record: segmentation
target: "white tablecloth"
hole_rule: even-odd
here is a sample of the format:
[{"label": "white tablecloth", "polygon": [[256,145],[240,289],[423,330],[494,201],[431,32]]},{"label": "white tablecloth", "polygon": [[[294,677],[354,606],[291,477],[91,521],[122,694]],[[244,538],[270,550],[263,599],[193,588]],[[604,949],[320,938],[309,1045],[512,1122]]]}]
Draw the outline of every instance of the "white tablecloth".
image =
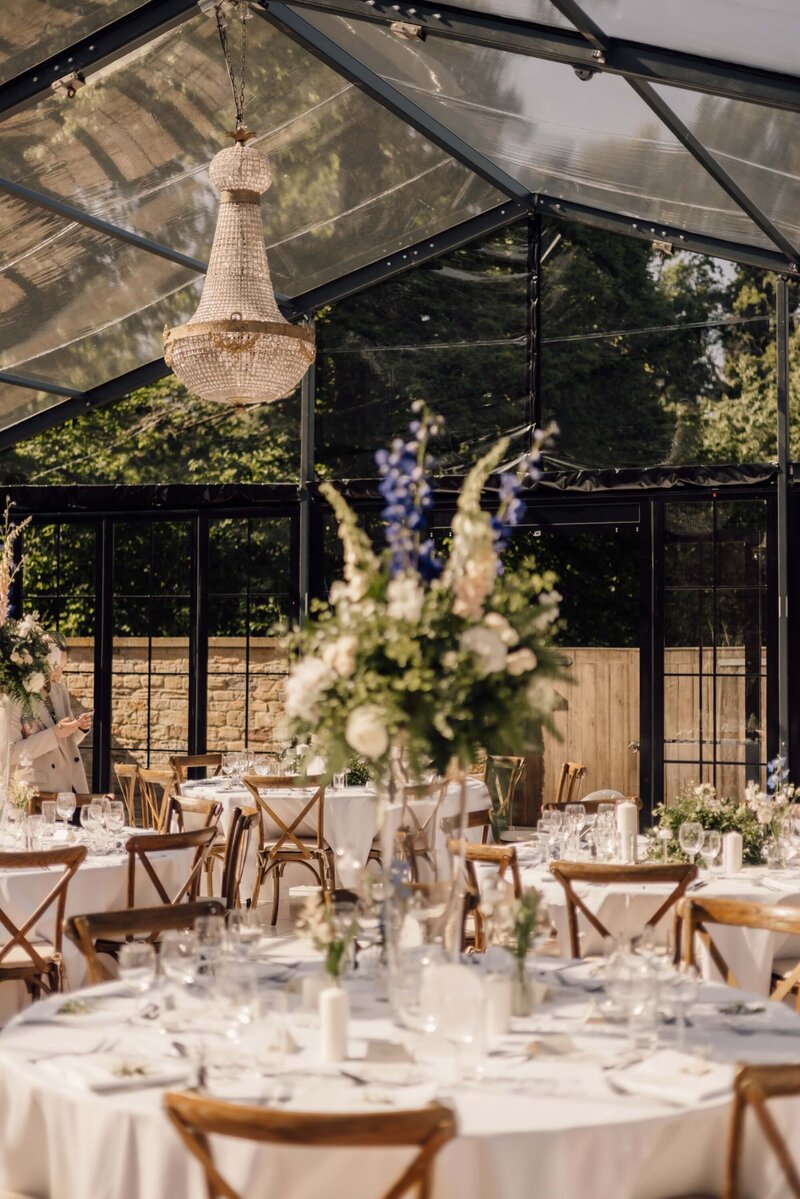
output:
[{"label": "white tablecloth", "polygon": [[[458,1114],[460,1136],[440,1154],[434,1174],[433,1199],[664,1199],[668,1195],[720,1190],[730,1098],[724,1094],[686,1107],[617,1092],[607,1065],[620,1061],[627,1042],[614,1025],[582,1024],[589,997],[573,979],[569,987],[556,986],[531,1019],[516,1023],[512,1036],[496,1043],[486,1080],[460,1083],[449,1099]],[[168,1036],[145,1024],[127,1025],[131,1001],[108,993],[92,1015],[42,1024],[60,1000],[43,1003],[0,1033],[0,1185],[50,1199],[176,1199],[204,1199],[203,1177],[163,1115],[158,1086],[100,1096],[72,1078],[82,1058],[60,1059],[54,1056],[111,1043],[113,1055],[146,1058],[157,1069],[182,1069]],[[215,1151],[224,1174],[251,1199],[317,1199],[321,1196],[376,1199],[397,1175],[402,1152],[257,1148],[245,1142],[218,1142]],[[702,1046],[717,1062],[793,1060],[800,1045],[800,1019],[779,1005],[741,1020],[719,1014],[719,1005],[742,995],[708,983],[692,1016],[689,1045]],[[377,1088],[379,1097],[317,1063],[317,1027],[313,1017],[295,1016],[291,1028],[303,1051],[289,1060],[294,1092],[290,1106],[303,1110],[385,1110],[427,1101],[419,1086]],[[349,984],[353,1013],[348,1070],[358,1073],[368,1040],[392,1039],[416,1048],[416,1036],[396,1028],[364,984]],[[771,1199],[785,1196],[762,1138],[746,1149],[745,1194]],[[253,1101],[264,1081],[247,1064],[247,1074],[211,1074],[211,1092]],[[564,1056],[524,1057],[527,1044],[553,1033],[569,1035],[575,1048]],[[795,1152],[800,1148],[799,1101],[786,1101],[773,1109]],[[751,1036],[733,1031],[756,1021],[762,1032]]]},{"label": "white tablecloth", "polygon": [[[800,939],[763,930],[710,926],[712,938],[743,989],[765,995],[769,993],[772,964],[776,958],[800,956]],[[626,933],[637,935],[673,888],[669,885],[657,886],[575,884],[577,893],[590,909],[613,934]],[[745,867],[740,874],[729,876],[702,874],[699,879],[706,884],[696,892],[698,898],[728,898],[765,904],[800,907],[800,876],[794,877],[787,871],[769,872],[761,867]],[[525,847],[519,846],[523,884],[542,890],[555,926],[562,956],[569,956],[570,948],[563,888],[554,880],[546,865],[525,866]],[[583,955],[602,952],[601,937],[578,912],[581,935],[581,951]],[[705,977],[720,978],[706,953],[701,952],[698,959]],[[660,924],[661,941],[665,941],[675,911],[671,908]]]}]

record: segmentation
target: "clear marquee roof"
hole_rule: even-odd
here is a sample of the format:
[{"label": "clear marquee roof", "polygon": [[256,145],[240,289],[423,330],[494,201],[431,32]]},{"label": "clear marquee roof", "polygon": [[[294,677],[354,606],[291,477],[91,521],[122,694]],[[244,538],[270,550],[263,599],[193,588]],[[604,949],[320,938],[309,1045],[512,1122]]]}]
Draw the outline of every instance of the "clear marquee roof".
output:
[{"label": "clear marquee roof", "polygon": [[[461,0],[460,6],[363,0],[253,0],[249,30],[247,121],[272,162],[274,182],[262,205],[274,283],[290,319],[536,211],[785,272],[796,273],[800,257],[800,10],[794,0]],[[0,8],[0,445],[11,442],[162,375],[161,329],[186,319],[196,305],[214,230],[217,200],[206,170],[233,118],[211,0],[5,0]],[[78,71],[82,87],[51,86]]]}]

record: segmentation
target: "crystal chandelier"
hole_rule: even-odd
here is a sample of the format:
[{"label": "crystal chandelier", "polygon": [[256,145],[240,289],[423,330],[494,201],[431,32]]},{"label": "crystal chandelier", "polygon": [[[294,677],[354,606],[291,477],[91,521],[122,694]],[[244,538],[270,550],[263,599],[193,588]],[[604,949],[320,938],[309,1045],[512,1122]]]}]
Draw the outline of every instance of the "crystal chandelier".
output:
[{"label": "crystal chandelier", "polygon": [[[279,311],[272,286],[261,221],[260,196],[271,184],[271,170],[267,159],[247,143],[254,136],[243,124],[246,5],[228,2],[216,4],[216,19],[237,113],[234,145],[217,152],[210,165],[210,181],[220,193],[220,207],[204,288],[198,308],[186,324],[164,331],[165,361],[188,390],[201,398],[240,405],[267,402],[284,398],[293,391],[315,358],[313,330],[287,322]],[[241,77],[237,88],[228,49],[222,8],[234,8],[241,13]]]}]

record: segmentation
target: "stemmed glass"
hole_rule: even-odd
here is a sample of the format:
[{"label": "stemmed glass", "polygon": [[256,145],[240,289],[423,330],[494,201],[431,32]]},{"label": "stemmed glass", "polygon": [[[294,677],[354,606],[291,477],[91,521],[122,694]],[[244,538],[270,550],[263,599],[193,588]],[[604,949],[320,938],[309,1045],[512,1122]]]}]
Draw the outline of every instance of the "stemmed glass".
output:
[{"label": "stemmed glass", "polygon": [[144,1014],[142,1007],[142,999],[155,986],[157,961],[154,945],[148,942],[131,942],[122,945],[119,952],[118,963],[119,976],[131,989],[138,998],[140,1014]]},{"label": "stemmed glass", "polygon": [[675,1015],[677,1026],[677,1049],[682,1052],[685,1048],[687,1019],[688,1013],[697,998],[700,980],[700,976],[697,968],[682,962],[675,970],[669,972],[665,978],[667,990],[667,1005]]},{"label": "stemmed glass", "polygon": [[56,812],[59,818],[64,821],[65,826],[69,824],[76,807],[76,800],[73,792],[58,792],[56,798]]},{"label": "stemmed glass", "polygon": [[702,825],[698,822],[685,822],[680,825],[678,838],[681,849],[689,856],[690,862],[694,866],[696,856],[702,845],[704,833]]},{"label": "stemmed glass", "polygon": [[613,817],[609,818],[606,814],[598,814],[592,830],[592,835],[597,856],[602,860],[609,861],[613,856],[616,844],[616,824]]},{"label": "stemmed glass", "polygon": [[722,845],[722,838],[721,833],[717,830],[710,830],[705,832],[703,838],[700,849],[700,853],[705,863],[708,872],[711,873],[716,860],[720,856]]},{"label": "stemmed glass", "polygon": [[227,784],[224,790],[231,791],[234,787],[233,780],[238,768],[238,754],[231,752],[222,753],[221,770],[227,780]]},{"label": "stemmed glass", "polygon": [[105,816],[105,824],[108,831],[118,844],[122,844],[118,840],[118,835],[124,830],[126,817],[125,808],[123,802],[118,800],[110,800],[108,804]]}]

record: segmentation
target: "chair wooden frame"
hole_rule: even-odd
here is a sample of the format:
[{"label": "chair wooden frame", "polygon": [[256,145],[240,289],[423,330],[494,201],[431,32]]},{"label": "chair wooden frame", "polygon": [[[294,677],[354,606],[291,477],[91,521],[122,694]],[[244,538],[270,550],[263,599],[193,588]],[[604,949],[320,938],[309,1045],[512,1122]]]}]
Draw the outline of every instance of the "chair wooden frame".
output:
[{"label": "chair wooden frame", "polygon": [[[481,843],[486,845],[491,826],[490,821],[491,809],[481,809],[467,812],[465,816],[464,829],[466,830],[478,828],[482,829]],[[440,818],[440,828],[446,840],[450,840],[459,833],[461,822],[460,814]]]},{"label": "chair wooden frame", "polygon": [[137,827],[136,814],[136,793],[138,786],[138,767],[132,763],[116,763],[113,767],[123,801],[126,807],[129,827]]},{"label": "chair wooden frame", "polygon": [[[174,773],[170,770],[147,769],[139,767],[137,772],[140,790],[143,828],[152,828],[159,832],[165,831],[169,801],[175,785]],[[157,794],[161,787],[161,795]]]},{"label": "chair wooden frame", "polygon": [[193,769],[204,769],[212,772],[205,776],[211,778],[217,777],[221,774],[222,758],[222,752],[210,752],[202,754],[170,756],[169,763],[174,775],[175,782],[178,786],[189,779],[189,771]]},{"label": "chair wooden frame", "polygon": [[738,1068],[734,1086],[734,1094],[728,1136],[726,1171],[722,1199],[740,1199],[739,1175],[744,1141],[744,1122],[747,1110],[751,1109],[769,1145],[778,1161],[791,1193],[796,1199],[800,1199],[800,1176],[783,1137],[767,1107],[769,1099],[800,1096],[800,1065],[792,1064],[767,1066],[743,1065]]},{"label": "chair wooden frame", "polygon": [[491,845],[448,839],[448,850],[452,856],[463,858],[468,888],[468,895],[471,899],[469,909],[474,921],[474,948],[476,952],[482,952],[486,950],[485,918],[481,909],[481,895],[476,864],[496,865],[498,878],[502,879],[510,871],[514,897],[518,899],[522,893],[522,884],[516,848],[513,844]]},{"label": "chair wooden frame", "polygon": [[[325,786],[312,784],[314,790],[310,797],[303,793],[310,789],[292,776],[271,776],[245,775],[242,780],[254,799],[261,818],[262,827],[259,854],[259,867],[252,897],[252,906],[257,906],[261,888],[271,874],[273,883],[272,926],[277,923],[280,898],[280,883],[286,865],[293,864],[301,865],[311,873],[323,893],[334,888],[335,875],[333,853],[324,838],[324,808]],[[287,821],[278,815],[261,792],[278,791],[297,792],[298,808]],[[298,831],[302,824],[309,819],[316,822],[316,833],[311,837]],[[264,828],[265,815],[278,829],[277,837],[268,836]]]},{"label": "chair wooden frame", "polygon": [[220,801],[198,797],[191,797],[173,794],[169,798],[164,832],[173,831],[173,821],[175,825],[175,832],[185,832],[184,814],[191,814],[203,817],[203,827],[211,827],[218,828],[219,822],[223,812],[223,806]]},{"label": "chair wooden frame", "polygon": [[[639,796],[618,797],[620,798],[600,800],[583,799],[575,802],[580,802],[584,807],[586,815],[596,815],[600,806],[604,804],[612,804],[633,803],[637,807],[637,811],[642,811],[642,802]],[[564,810],[567,800],[563,803],[548,803],[543,805],[543,811]]]},{"label": "chair wooden frame", "polygon": [[499,840],[500,825],[499,820],[504,819],[507,827],[513,825],[513,804],[516,790],[525,775],[526,763],[524,756],[503,756],[487,754],[484,772],[484,782],[489,792],[491,804],[491,817],[490,822],[495,836],[495,840]]},{"label": "chair wooden frame", "polygon": [[201,1163],[206,1175],[208,1199],[244,1199],[224,1178],[215,1166],[208,1136],[215,1135],[260,1143],[341,1148],[417,1147],[419,1152],[381,1199],[397,1199],[414,1189],[419,1199],[429,1199],[432,1165],[439,1150],[456,1135],[456,1120],[452,1110],[438,1104],[415,1110],[360,1114],[337,1114],[285,1111],[229,1103],[186,1094],[168,1092],[163,1096],[166,1113],[189,1152]]},{"label": "chair wooden frame", "polygon": [[[727,984],[738,988],[740,984],[709,933],[707,925],[750,928],[795,935],[800,935],[800,909],[741,901],[733,899],[697,898],[693,896],[681,900],[676,913],[676,941],[684,962],[694,965],[696,956],[696,941],[700,942],[705,948],[711,960]],[[800,960],[794,969],[776,983],[769,997],[772,1001],[781,1001],[795,990],[795,1008],[800,1013]]]},{"label": "chair wooden frame", "polygon": [[156,944],[160,933],[170,929],[190,928],[199,916],[224,915],[225,905],[218,899],[204,899],[191,903],[76,915],[69,918],[64,925],[66,935],[80,950],[86,962],[89,984],[96,984],[108,981],[115,976],[102,960],[104,955],[98,943],[104,943],[106,948],[118,949],[120,944],[127,940],[142,939]]},{"label": "chair wooden frame", "polygon": [[[17,923],[0,907],[0,923],[9,935],[9,939],[0,947],[0,981],[23,980],[32,998],[37,998],[44,992],[50,993],[61,991],[63,984],[63,966],[61,954],[65,905],[69,884],[88,853],[86,846],[72,846],[44,851],[20,852],[0,852],[0,870],[13,869],[50,869],[61,866],[63,871],[48,893],[21,924]],[[42,918],[55,905],[55,928],[53,942],[43,945],[30,940],[29,935],[37,926]],[[21,949],[30,962],[7,962],[15,949]]]},{"label": "chair wooden frame", "polygon": [[612,935],[603,923],[574,890],[572,884],[576,882],[595,884],[635,884],[644,885],[675,884],[673,890],[646,923],[645,927],[656,925],[663,917],[682,897],[688,886],[697,876],[697,865],[644,863],[639,865],[621,865],[583,862],[555,861],[550,863],[550,871],[563,888],[565,894],[571,957],[581,958],[578,924],[578,910],[603,939]]},{"label": "chair wooden frame", "polygon": [[[228,908],[241,907],[241,884],[252,836],[256,836],[258,840],[258,856],[263,847],[262,842],[262,824],[260,810],[255,808],[237,808],[233,809],[228,835],[225,847],[221,888],[221,893]],[[209,863],[213,860],[210,854]]]},{"label": "chair wooden frame", "polygon": [[[102,793],[78,793],[74,794],[76,810],[95,801],[110,800],[115,799],[114,793],[109,792]],[[28,805],[29,812],[33,814],[40,814],[42,803],[49,800],[55,802],[58,792],[43,792],[39,791],[32,796]]]},{"label": "chair wooden frame", "polygon": [[[210,827],[179,833],[163,833],[159,835],[137,835],[130,837],[127,844],[128,862],[127,885],[127,907],[135,908],[136,867],[139,860],[163,903],[173,906],[183,902],[194,902],[197,898],[200,881],[207,857],[216,836],[216,827]],[[191,869],[185,882],[177,894],[171,899],[162,882],[149,860],[151,854],[167,851],[178,851],[193,848],[195,852]]]},{"label": "chair wooden frame", "polygon": [[[411,868],[412,880],[416,883],[420,882],[418,863],[421,860],[426,862],[435,879],[437,874],[435,861],[436,835],[439,828],[439,814],[451,781],[447,779],[438,779],[432,783],[403,787],[402,812],[401,819],[402,845]],[[421,820],[413,804],[432,801],[432,806],[426,816]],[[406,821],[411,818],[411,825]]]},{"label": "chair wooden frame", "polygon": [[587,772],[587,767],[580,763],[566,761],[562,765],[556,793],[555,806],[571,802],[578,802],[580,792],[576,795],[576,789],[585,777]]}]

